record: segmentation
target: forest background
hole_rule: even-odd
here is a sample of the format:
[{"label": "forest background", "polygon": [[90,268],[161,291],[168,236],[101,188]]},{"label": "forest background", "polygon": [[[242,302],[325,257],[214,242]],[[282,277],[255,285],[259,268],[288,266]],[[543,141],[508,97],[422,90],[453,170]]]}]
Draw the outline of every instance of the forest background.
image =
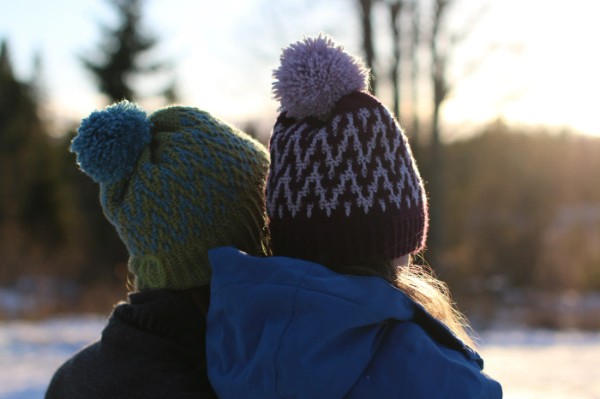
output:
[{"label": "forest background", "polygon": [[[561,126],[516,124],[503,117],[502,107],[519,95],[519,89],[508,91],[494,115],[459,128],[444,118],[444,109],[469,75],[501,52],[518,55],[522,49],[514,43],[487,43],[465,63],[465,70],[457,74],[454,66],[462,47],[486,12],[486,3],[466,13],[459,0],[338,0],[355,17],[352,32],[356,49],[372,71],[371,91],[381,98],[400,121],[410,139],[431,199],[431,233],[424,259],[450,287],[459,306],[478,327],[510,322],[540,327],[600,329],[600,137]],[[107,314],[116,301],[126,298],[127,253],[115,231],[101,213],[97,186],[78,170],[68,147],[80,121],[74,119],[58,120],[48,102],[47,79],[69,79],[64,76],[44,76],[44,58],[34,54],[29,78],[16,74],[9,39],[0,38],[0,318],[43,317],[60,313],[87,312]],[[95,86],[102,106],[124,98],[141,102],[150,108],[178,102],[191,105],[182,91],[184,84],[177,75],[176,61],[154,51],[160,44],[160,38],[144,23],[148,0],[105,0],[106,6],[114,12],[116,23],[99,23],[100,40],[73,55]],[[293,15],[296,22],[320,13],[316,1],[300,2],[262,2],[266,16]],[[269,115],[255,114],[233,122],[267,144],[275,109]],[[238,64],[240,68],[278,52],[279,48],[267,50],[269,35],[248,43],[257,57]],[[336,37],[336,21],[331,15],[321,30]],[[270,32],[289,34],[285,28],[275,29],[284,19],[273,18]],[[156,88],[151,92],[140,90],[139,81],[151,80]],[[451,23],[456,12],[469,14],[465,24]]]}]

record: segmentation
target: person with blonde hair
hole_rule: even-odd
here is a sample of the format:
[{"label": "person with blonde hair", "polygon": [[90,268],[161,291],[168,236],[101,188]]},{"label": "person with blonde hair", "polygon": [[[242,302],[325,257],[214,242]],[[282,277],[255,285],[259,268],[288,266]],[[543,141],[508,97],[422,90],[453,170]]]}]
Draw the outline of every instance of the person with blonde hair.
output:
[{"label": "person with blonde hair", "polygon": [[257,258],[229,247],[208,251],[213,271],[210,309],[207,318],[207,357],[209,378],[219,398],[502,398],[501,385],[483,373],[483,361],[473,348],[466,323],[452,305],[446,287],[409,258],[425,248],[429,214],[425,189],[407,140],[397,121],[378,99],[367,93],[368,71],[361,62],[324,35],[297,42],[283,50],[272,88],[281,110],[273,129],[270,145],[271,164],[265,192],[273,257]]}]

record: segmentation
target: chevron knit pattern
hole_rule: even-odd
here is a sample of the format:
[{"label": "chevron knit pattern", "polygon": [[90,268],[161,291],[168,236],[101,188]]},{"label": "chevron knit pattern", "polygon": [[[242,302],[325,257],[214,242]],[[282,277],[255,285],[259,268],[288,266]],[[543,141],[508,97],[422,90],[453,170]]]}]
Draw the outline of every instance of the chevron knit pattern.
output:
[{"label": "chevron knit pattern", "polygon": [[293,119],[282,113],[275,125],[270,145],[271,165],[267,188],[267,207],[274,254],[322,260],[322,254],[338,253],[333,261],[340,262],[362,259],[392,258],[419,251],[424,245],[427,227],[427,204],[422,182],[405,136],[388,110],[373,97],[363,92],[355,92],[340,99],[326,121],[314,118]]},{"label": "chevron knit pattern", "polygon": [[181,289],[208,284],[211,275],[207,252],[212,247],[231,245],[256,255],[264,252],[262,233],[265,229],[266,219],[263,193],[268,165],[268,154],[261,144],[203,111],[184,107],[170,107],[156,112],[148,118],[152,128],[152,141],[142,149],[132,174],[116,182],[101,183],[101,204],[107,217],[116,228],[130,253],[129,268],[135,276],[138,289],[162,288]]}]

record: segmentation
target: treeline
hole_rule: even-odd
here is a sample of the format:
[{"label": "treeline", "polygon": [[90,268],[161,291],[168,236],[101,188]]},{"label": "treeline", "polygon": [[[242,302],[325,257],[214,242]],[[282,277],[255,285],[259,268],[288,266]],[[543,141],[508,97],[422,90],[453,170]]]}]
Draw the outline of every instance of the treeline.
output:
[{"label": "treeline", "polygon": [[[550,132],[541,129],[513,127],[497,122],[484,127],[468,139],[445,143],[431,132],[432,141],[416,138],[417,114],[409,132],[432,199],[432,232],[425,258],[459,298],[526,290],[556,294],[571,290],[600,291],[600,185],[600,140],[575,134]],[[77,124],[57,138],[48,134],[49,128],[41,112],[43,105],[36,76],[27,82],[17,78],[12,67],[8,44],[0,44],[0,290],[40,277],[81,303],[82,293],[99,292],[100,297],[108,296],[106,287],[120,287],[121,298],[125,291],[127,253],[113,228],[103,216],[98,199],[98,186],[77,169],[74,155],[67,151]],[[121,16],[119,26],[106,30],[108,37],[99,46],[101,59],[82,59],[82,64],[96,80],[108,103],[123,98],[138,99],[136,89],[128,85],[131,75],[159,70],[162,63],[153,63],[149,69],[138,57],[155,44],[157,39],[140,34],[141,3],[137,0],[111,1]],[[383,8],[384,2],[359,0],[366,23],[370,20],[370,3]],[[173,82],[158,94],[168,102],[176,100],[176,86]],[[93,297],[102,306],[115,301],[114,296],[107,299]],[[432,124],[437,131],[437,120],[422,123],[421,128]],[[395,98],[393,108],[399,113],[399,98]],[[55,282],[72,281],[67,287]],[[447,3],[436,1],[438,8]],[[40,284],[30,284],[37,291]],[[379,78],[380,87],[386,82]],[[259,137],[269,136],[254,132]]]},{"label": "treeline", "polygon": [[565,133],[559,134],[537,129],[513,129],[501,123],[494,123],[470,139],[442,146],[446,166],[441,172],[445,195],[443,199],[444,234],[440,273],[461,291],[478,291],[509,288],[526,288],[552,292],[600,290],[600,190],[600,185],[596,184],[600,178],[600,139]]},{"label": "treeline", "polygon": [[[600,290],[600,250],[597,244],[600,232],[600,165],[600,140],[569,133],[549,133],[542,130],[512,128],[498,121],[485,127],[471,138],[442,145],[445,169],[438,171],[444,186],[443,211],[444,229],[438,264],[433,266],[445,281],[449,281],[454,291],[464,292],[483,291],[490,288],[527,287],[551,291],[574,290]],[[39,113],[40,105],[34,82],[22,82],[15,78],[10,65],[7,46],[3,45],[0,54],[0,251],[0,285],[11,285],[21,276],[39,274],[71,279],[83,284],[122,278],[127,255],[113,228],[105,219],[99,206],[97,185],[77,170],[74,155],[67,151],[76,126],[60,138],[51,138]],[[422,167],[427,170],[427,147],[417,149],[416,154],[423,154]]]},{"label": "treeline", "polygon": [[22,276],[40,274],[72,279],[85,283],[102,279],[109,279],[115,276],[111,268],[126,260],[126,252],[111,226],[105,219],[99,206],[97,186],[76,169],[75,156],[68,151],[69,143],[75,132],[75,127],[60,138],[52,138],[48,133],[48,127],[41,114],[41,102],[36,81],[19,81],[13,72],[7,43],[3,42],[0,48],[0,273],[0,285],[12,285]]}]

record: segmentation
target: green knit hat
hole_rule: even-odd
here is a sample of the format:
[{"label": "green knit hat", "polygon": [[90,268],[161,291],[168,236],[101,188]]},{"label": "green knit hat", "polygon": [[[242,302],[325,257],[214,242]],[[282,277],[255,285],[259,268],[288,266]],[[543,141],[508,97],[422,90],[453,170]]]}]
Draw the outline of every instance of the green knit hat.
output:
[{"label": "green knit hat", "polygon": [[124,101],[92,114],[83,120],[71,145],[81,169],[100,185],[100,199],[105,215],[115,227],[129,252],[129,269],[135,275],[137,288],[141,290],[158,288],[183,289],[209,284],[211,273],[207,253],[213,247],[230,245],[254,255],[264,254],[266,225],[264,197],[265,178],[269,164],[268,154],[264,146],[245,134],[205,112],[192,108],[175,106],[159,110],[148,117],[137,105]]}]

